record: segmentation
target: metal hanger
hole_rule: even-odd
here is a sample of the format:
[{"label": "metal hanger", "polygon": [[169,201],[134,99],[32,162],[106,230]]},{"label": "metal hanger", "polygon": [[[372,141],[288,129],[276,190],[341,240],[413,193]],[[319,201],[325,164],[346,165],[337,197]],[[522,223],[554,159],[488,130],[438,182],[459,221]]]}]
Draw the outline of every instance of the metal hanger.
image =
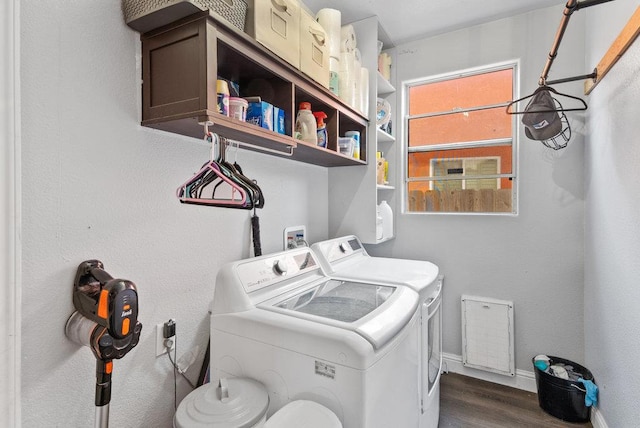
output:
[{"label": "metal hanger", "polygon": [[551,87],[546,85],[540,85],[533,93],[529,95],[511,102],[507,105],[506,110],[506,114],[527,114],[527,111],[511,111],[511,107],[518,102],[526,100],[533,97],[537,94],[542,91],[547,91],[554,95],[559,96],[566,97],[575,100],[579,101],[582,105],[581,107],[569,108],[564,108],[560,105],[557,109],[540,110],[536,110],[536,113],[559,112],[578,111],[582,111],[587,110],[588,107],[584,100],[578,97],[562,93],[557,91]]},{"label": "metal hanger", "polygon": [[221,146],[221,153],[219,163],[232,174],[231,178],[237,181],[239,185],[247,189],[252,203],[252,207],[257,208],[262,208],[264,205],[264,199],[262,191],[255,181],[245,176],[237,162],[237,156],[233,164],[226,159],[226,150],[230,143],[224,137],[220,137]]},{"label": "metal hanger", "polygon": [[[253,205],[249,190],[239,182],[235,176],[223,167],[216,160],[214,154],[216,144],[213,140],[214,134],[204,137],[211,140],[212,144],[210,160],[204,164],[200,170],[177,189],[176,194],[181,203],[226,207],[231,208],[253,209]],[[210,197],[205,196],[205,189],[214,184],[214,189],[219,183],[224,183],[231,188],[231,198],[216,198],[212,189]]]}]

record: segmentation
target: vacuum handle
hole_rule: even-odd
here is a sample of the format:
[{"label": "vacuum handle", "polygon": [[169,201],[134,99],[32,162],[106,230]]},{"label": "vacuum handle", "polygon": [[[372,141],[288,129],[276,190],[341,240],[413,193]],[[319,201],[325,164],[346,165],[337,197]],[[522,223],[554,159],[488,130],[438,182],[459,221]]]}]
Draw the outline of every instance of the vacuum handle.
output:
[{"label": "vacuum handle", "polygon": [[109,404],[111,396],[111,378],[113,366],[112,360],[108,360],[96,359],[96,378],[95,401],[95,405],[99,407],[104,406]]},{"label": "vacuum handle", "polygon": [[106,272],[102,266],[97,266],[99,267],[93,267],[90,271],[89,273],[102,284],[104,284],[113,279],[113,278],[110,274]]}]

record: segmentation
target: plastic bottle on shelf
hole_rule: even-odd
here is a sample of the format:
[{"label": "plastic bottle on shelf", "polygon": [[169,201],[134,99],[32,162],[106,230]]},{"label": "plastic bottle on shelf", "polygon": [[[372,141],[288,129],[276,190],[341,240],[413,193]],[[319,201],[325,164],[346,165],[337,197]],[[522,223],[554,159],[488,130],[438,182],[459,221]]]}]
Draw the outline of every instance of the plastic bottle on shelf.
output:
[{"label": "plastic bottle on shelf", "polygon": [[377,185],[381,185],[385,184],[385,163],[386,161],[381,151],[376,152],[376,183]]},{"label": "plastic bottle on shelf", "polygon": [[379,206],[382,219],[383,233],[383,239],[389,239],[393,237],[393,212],[391,208],[386,201],[382,200]]},{"label": "plastic bottle on shelf", "polygon": [[302,102],[300,104],[296,119],[295,128],[295,138],[299,139],[306,142],[314,144],[318,144],[316,120],[311,110],[311,104],[308,102]]},{"label": "plastic bottle on shelf", "polygon": [[229,99],[230,95],[228,83],[227,81],[222,79],[218,79],[216,83],[217,101],[217,112],[229,117]]},{"label": "plastic bottle on shelf", "polygon": [[326,147],[327,143],[327,134],[326,125],[323,120],[327,118],[327,115],[321,111],[317,112],[313,112],[314,117],[316,118],[317,124],[317,145],[321,147]]},{"label": "plastic bottle on shelf", "polygon": [[383,238],[383,219],[380,210],[380,206],[376,206],[376,240],[382,240]]}]

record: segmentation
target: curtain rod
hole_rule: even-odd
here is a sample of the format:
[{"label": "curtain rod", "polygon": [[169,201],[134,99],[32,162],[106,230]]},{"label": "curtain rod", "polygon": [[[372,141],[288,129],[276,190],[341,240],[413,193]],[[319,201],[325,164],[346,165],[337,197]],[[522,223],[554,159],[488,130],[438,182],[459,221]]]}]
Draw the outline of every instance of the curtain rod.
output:
[{"label": "curtain rod", "polygon": [[[562,18],[549,54],[538,83],[541,86],[551,83],[546,81],[552,64],[558,52],[558,49],[563,37],[570,18],[573,12],[584,8],[608,2],[613,0],[584,0],[580,1],[576,0],[568,0],[565,6]],[[585,77],[596,77],[592,74],[584,76],[579,76],[575,78],[559,79],[562,81],[579,80]],[[560,83],[560,81],[555,81],[555,83]]]}]

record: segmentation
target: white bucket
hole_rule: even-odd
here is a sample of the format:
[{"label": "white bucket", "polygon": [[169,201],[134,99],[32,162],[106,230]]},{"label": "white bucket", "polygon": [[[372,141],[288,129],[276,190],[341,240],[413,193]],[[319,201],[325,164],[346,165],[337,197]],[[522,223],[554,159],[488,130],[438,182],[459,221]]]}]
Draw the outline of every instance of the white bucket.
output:
[{"label": "white bucket", "polygon": [[248,107],[248,103],[245,99],[241,98],[233,97],[229,97],[229,116],[242,121],[246,121],[246,116]]}]

